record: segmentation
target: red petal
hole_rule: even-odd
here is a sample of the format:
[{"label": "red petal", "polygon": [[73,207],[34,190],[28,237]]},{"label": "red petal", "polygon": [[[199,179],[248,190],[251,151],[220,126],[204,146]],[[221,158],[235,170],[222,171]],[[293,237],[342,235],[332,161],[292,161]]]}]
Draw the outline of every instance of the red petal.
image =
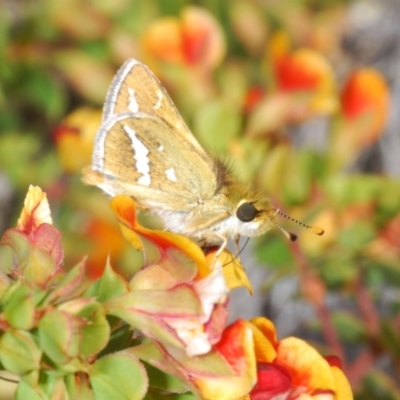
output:
[{"label": "red petal", "polygon": [[276,364],[270,363],[260,363],[257,365],[258,373],[258,379],[257,383],[251,392],[250,395],[251,400],[268,400],[279,394],[286,393],[291,389],[292,383],[292,378],[290,372],[285,368]]},{"label": "red petal", "polygon": [[338,369],[342,369],[342,362],[340,358],[334,355],[329,355],[324,357],[327,362],[328,362],[330,366],[334,366],[340,368]]}]

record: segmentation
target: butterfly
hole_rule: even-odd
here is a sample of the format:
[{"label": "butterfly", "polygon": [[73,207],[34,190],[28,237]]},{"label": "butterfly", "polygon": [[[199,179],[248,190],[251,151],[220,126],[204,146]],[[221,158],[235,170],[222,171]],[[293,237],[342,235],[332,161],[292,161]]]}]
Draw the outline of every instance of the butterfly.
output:
[{"label": "butterfly", "polygon": [[[167,230],[186,236],[206,246],[219,245],[221,253],[230,238],[238,242],[240,236],[254,237],[263,234],[273,226],[280,228],[289,239],[295,240],[296,236],[281,228],[276,219],[277,214],[292,219],[273,207],[267,194],[240,181],[224,164],[204,150],[186,125],[162,84],[147,66],[134,59],[129,59],[120,68],[109,87],[103,111],[102,122],[95,137],[91,167],[85,168],[83,179],[87,184],[96,185],[111,196],[122,194],[132,196],[138,208],[158,215]],[[323,234],[323,229],[299,223],[319,235]]]}]

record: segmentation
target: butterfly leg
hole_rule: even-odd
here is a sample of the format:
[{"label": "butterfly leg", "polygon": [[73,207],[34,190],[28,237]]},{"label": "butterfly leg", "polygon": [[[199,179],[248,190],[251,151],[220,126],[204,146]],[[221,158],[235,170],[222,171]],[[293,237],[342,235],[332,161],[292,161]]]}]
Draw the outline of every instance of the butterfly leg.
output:
[{"label": "butterfly leg", "polygon": [[239,243],[240,241],[240,235],[236,235],[234,239],[235,246],[236,248],[237,254],[239,257],[240,251]]},{"label": "butterfly leg", "polygon": [[220,246],[216,252],[215,255],[212,265],[210,266],[212,270],[213,269],[216,267],[216,263],[218,259],[218,257],[222,254],[226,247],[228,243],[228,238],[225,236],[216,232],[213,232],[213,236],[217,238],[222,241],[221,245]]}]

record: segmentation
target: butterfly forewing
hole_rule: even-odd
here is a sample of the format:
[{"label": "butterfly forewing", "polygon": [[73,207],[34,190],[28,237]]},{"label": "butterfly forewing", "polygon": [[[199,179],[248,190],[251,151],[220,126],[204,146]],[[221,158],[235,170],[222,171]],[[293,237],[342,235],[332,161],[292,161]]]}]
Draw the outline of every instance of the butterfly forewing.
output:
[{"label": "butterfly forewing", "polygon": [[[194,145],[189,141],[176,140],[175,133],[165,122],[153,116],[142,113],[122,113],[114,116],[104,123],[97,134],[93,155],[92,170],[100,181],[93,183],[101,187],[111,195],[126,194],[133,196],[141,207],[145,208],[158,207],[164,209],[184,211],[189,210],[200,201],[210,198],[215,192],[217,184],[213,167],[213,161],[204,153],[199,153]],[[87,179],[90,172],[86,175],[86,182],[91,183],[91,178]]]},{"label": "butterfly forewing", "polygon": [[166,91],[160,82],[150,69],[138,61],[131,58],[125,62],[114,78],[109,89],[103,111],[103,122],[114,115],[127,112],[134,113],[145,113],[161,119],[174,130],[174,134],[190,142],[196,147],[198,151],[204,153],[203,149],[194,137],[186,125]]}]

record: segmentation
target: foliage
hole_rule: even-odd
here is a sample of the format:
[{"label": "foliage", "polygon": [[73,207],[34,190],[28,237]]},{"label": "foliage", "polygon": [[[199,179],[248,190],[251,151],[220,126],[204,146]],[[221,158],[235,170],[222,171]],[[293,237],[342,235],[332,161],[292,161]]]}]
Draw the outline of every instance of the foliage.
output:
[{"label": "foliage", "polygon": [[[12,249],[18,274],[8,277],[9,251],[0,249],[3,332],[1,366],[24,377],[18,395],[22,398],[34,398],[30,388],[40,391],[84,391],[84,384],[78,388],[71,376],[90,377],[94,389],[108,394],[111,383],[105,379],[109,370],[119,372],[127,363],[145,387],[155,371],[136,354],[121,351],[131,344],[131,333],[116,325],[115,318],[128,318],[104,306],[110,296],[121,295],[144,262],[142,253],[123,243],[117,223],[103,196],[80,183],[80,169],[90,163],[91,143],[101,116],[100,108],[113,73],[129,56],[141,59],[159,76],[201,143],[211,151],[230,159],[243,179],[254,181],[269,192],[274,203],[295,218],[325,228],[325,235],[316,239],[305,230],[293,246],[273,232],[257,240],[257,257],[272,270],[271,286],[285,276],[298,275],[301,297],[314,308],[318,321],[303,325],[309,336],[316,334],[326,348],[340,357],[357,398],[399,398],[398,382],[399,348],[398,328],[400,185],[396,178],[363,173],[359,163],[381,136],[386,122],[390,101],[389,90],[382,74],[369,67],[350,66],[340,47],[348,1],[312,2],[303,0],[274,2],[214,1],[191,1],[130,0],[84,2],[42,0],[35,2],[4,2],[0,5],[1,37],[0,141],[1,229],[14,225],[29,183],[43,187],[53,205],[53,216],[64,237],[47,221],[32,240],[17,230],[7,230],[2,239]],[[75,327],[77,333],[91,325],[96,332],[97,341],[81,342],[80,333],[60,335],[62,329],[54,330],[54,323]],[[163,376],[166,386],[158,389],[179,393],[183,384],[168,372]],[[329,308],[326,298],[334,299],[339,306]],[[60,261],[75,268],[64,272]],[[114,359],[110,356],[116,348],[123,353]],[[88,253],[85,270],[80,259]],[[20,357],[7,351],[20,348]],[[61,375],[47,373],[47,368],[59,371]],[[95,283],[86,282],[87,278],[101,278]]]},{"label": "foliage", "polygon": [[129,280],[122,278],[107,264],[100,279],[94,282],[85,279],[85,260],[66,272],[61,266],[63,258],[59,231],[53,227],[46,195],[37,187],[30,186],[17,228],[7,229],[0,243],[12,249],[13,269],[1,275],[0,320],[0,367],[20,377],[15,399],[80,398],[109,399],[144,399],[147,393],[151,396],[186,393],[190,391],[195,397],[227,399],[289,396],[294,399],[304,395],[317,398],[319,392],[329,393],[331,399],[352,398],[350,387],[335,359],[322,357],[310,346],[300,339],[290,338],[277,342],[273,324],[263,317],[249,322],[238,320],[230,326],[226,326],[229,285],[237,287],[237,278],[227,277],[216,255],[208,261],[199,247],[184,237],[142,227],[137,221],[133,199],[126,196],[116,196],[111,205],[120,223],[123,234],[131,244],[144,250],[146,265]]}]

